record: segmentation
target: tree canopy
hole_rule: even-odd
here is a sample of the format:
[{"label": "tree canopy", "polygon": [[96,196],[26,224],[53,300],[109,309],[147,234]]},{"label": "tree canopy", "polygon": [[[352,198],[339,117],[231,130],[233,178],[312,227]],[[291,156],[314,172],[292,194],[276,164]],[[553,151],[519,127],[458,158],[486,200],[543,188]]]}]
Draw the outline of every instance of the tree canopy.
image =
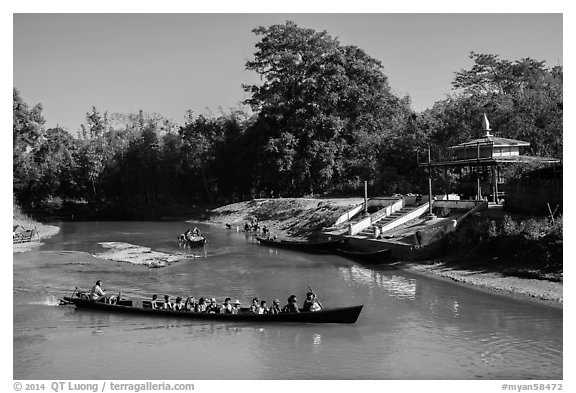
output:
[{"label": "tree canopy", "polygon": [[265,164],[269,173],[265,180],[265,186],[278,188],[282,191],[297,190],[301,193],[325,192],[332,189],[345,188],[350,181],[372,180],[378,175],[375,159],[383,150],[387,140],[402,132],[410,113],[407,100],[400,99],[392,93],[381,63],[357,47],[341,45],[339,41],[326,33],[300,27],[289,21],[284,24],[257,28],[253,32],[261,37],[254,58],[246,63],[247,69],[258,72],[263,84],[243,86],[252,96],[246,102],[259,114],[255,126],[263,135]]},{"label": "tree canopy", "polygon": [[562,66],[546,67],[544,62],[528,58],[515,61],[500,59],[498,55],[472,53],[470,55],[474,62],[472,69],[456,72],[453,87],[455,93],[452,97],[436,103],[426,114],[431,139],[438,146],[446,146],[477,137],[481,127],[482,114],[487,112],[496,135],[531,142],[529,153],[536,155],[562,158],[563,136],[563,71]]},{"label": "tree canopy", "polygon": [[59,127],[46,129],[41,103],[29,108],[17,90],[13,90],[13,188],[16,199],[26,209],[52,210],[73,202],[87,207],[88,211],[138,216],[149,207],[202,202],[219,203],[261,195],[302,196],[312,194],[359,195],[366,179],[373,194],[388,195],[394,193],[422,192],[426,190],[426,179],[417,163],[417,155],[431,145],[439,149],[480,136],[482,114],[487,113],[496,135],[530,142],[531,154],[562,158],[563,71],[561,66],[549,68],[543,62],[529,58],[513,61],[500,59],[498,55],[471,53],[472,67],[455,72],[452,95],[419,114],[410,109],[410,97],[399,97],[391,91],[382,63],[357,47],[343,44],[326,32],[300,27],[289,21],[283,24],[255,28],[253,32],[259,37],[253,58],[246,62],[246,68],[260,75],[261,83],[244,86],[253,115],[237,110],[216,115],[195,115],[189,111],[184,124],[179,125],[155,113],[108,114],[93,107],[86,113],[86,120],[74,135]]}]

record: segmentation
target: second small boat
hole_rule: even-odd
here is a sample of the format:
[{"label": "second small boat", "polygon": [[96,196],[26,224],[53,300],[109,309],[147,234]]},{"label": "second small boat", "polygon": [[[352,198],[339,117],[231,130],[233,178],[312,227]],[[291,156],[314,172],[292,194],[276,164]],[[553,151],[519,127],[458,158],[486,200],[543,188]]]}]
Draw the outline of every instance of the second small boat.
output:
[{"label": "second small boat", "polygon": [[381,263],[385,263],[390,261],[391,253],[391,249],[385,249],[373,251],[361,251],[357,250],[337,248],[336,252],[337,254],[353,259],[362,261],[362,262],[374,264]]},{"label": "second small boat", "polygon": [[266,238],[260,237],[256,237],[256,238],[260,244],[272,247],[279,248],[301,251],[318,253],[319,252],[327,252],[334,251],[344,243],[341,240],[333,241],[315,242],[301,241],[277,239]]}]

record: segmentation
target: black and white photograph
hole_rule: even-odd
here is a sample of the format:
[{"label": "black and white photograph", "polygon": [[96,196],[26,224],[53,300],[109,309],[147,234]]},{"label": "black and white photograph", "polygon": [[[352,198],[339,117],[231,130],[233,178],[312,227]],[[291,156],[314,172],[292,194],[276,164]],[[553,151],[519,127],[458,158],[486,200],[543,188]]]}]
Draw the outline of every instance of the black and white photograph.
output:
[{"label": "black and white photograph", "polygon": [[[557,12],[288,13],[140,13],[137,7],[126,13],[13,12],[12,17],[13,149],[12,170],[13,243],[12,248],[12,380],[8,389],[70,392],[91,389],[89,382],[108,381],[97,391],[120,390],[114,381],[140,381],[173,390],[205,390],[198,381],[499,381],[487,391],[529,390],[571,390],[564,385],[563,245],[563,13]],[[319,385],[303,385],[301,391],[321,391]],[[52,381],[77,381],[69,385],[51,385]],[[48,381],[43,389],[29,381]]]}]

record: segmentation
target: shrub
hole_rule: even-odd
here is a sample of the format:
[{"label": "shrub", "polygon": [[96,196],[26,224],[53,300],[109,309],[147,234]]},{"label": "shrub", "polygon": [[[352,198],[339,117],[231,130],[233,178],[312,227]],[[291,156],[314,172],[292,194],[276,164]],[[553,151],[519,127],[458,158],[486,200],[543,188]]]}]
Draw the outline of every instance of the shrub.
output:
[{"label": "shrub", "polygon": [[467,257],[480,258],[487,260],[493,259],[519,270],[538,270],[542,272],[561,272],[563,268],[563,223],[562,216],[553,221],[547,218],[519,220],[515,220],[508,216],[504,216],[502,220],[498,221],[481,218],[470,219],[460,230],[448,237],[450,247],[464,253]]}]

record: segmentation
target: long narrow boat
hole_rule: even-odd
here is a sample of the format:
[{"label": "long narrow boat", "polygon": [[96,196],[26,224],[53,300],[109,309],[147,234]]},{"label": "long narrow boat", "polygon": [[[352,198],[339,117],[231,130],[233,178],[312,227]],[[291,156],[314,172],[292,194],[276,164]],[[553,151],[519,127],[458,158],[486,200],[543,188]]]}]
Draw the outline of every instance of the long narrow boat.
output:
[{"label": "long narrow boat", "polygon": [[391,254],[391,250],[387,249],[372,251],[363,251],[347,249],[338,248],[336,251],[338,254],[349,258],[363,261],[367,263],[384,263],[389,261]]},{"label": "long narrow boat", "polygon": [[260,244],[272,247],[279,248],[289,249],[301,251],[312,252],[324,252],[333,251],[343,244],[342,240],[328,241],[319,242],[297,241],[292,240],[276,239],[272,239],[260,237],[256,237],[256,238]]},{"label": "long narrow boat", "polygon": [[172,317],[192,319],[223,321],[238,321],[264,323],[281,322],[304,323],[355,323],[364,305],[328,309],[312,312],[270,314],[253,314],[245,310],[237,314],[201,313],[186,311],[165,310],[148,308],[143,307],[143,302],[128,300],[122,300],[115,304],[110,304],[83,299],[77,296],[64,297],[60,304],[64,305],[72,304],[81,309],[101,310],[99,311],[140,314],[157,317]]}]

